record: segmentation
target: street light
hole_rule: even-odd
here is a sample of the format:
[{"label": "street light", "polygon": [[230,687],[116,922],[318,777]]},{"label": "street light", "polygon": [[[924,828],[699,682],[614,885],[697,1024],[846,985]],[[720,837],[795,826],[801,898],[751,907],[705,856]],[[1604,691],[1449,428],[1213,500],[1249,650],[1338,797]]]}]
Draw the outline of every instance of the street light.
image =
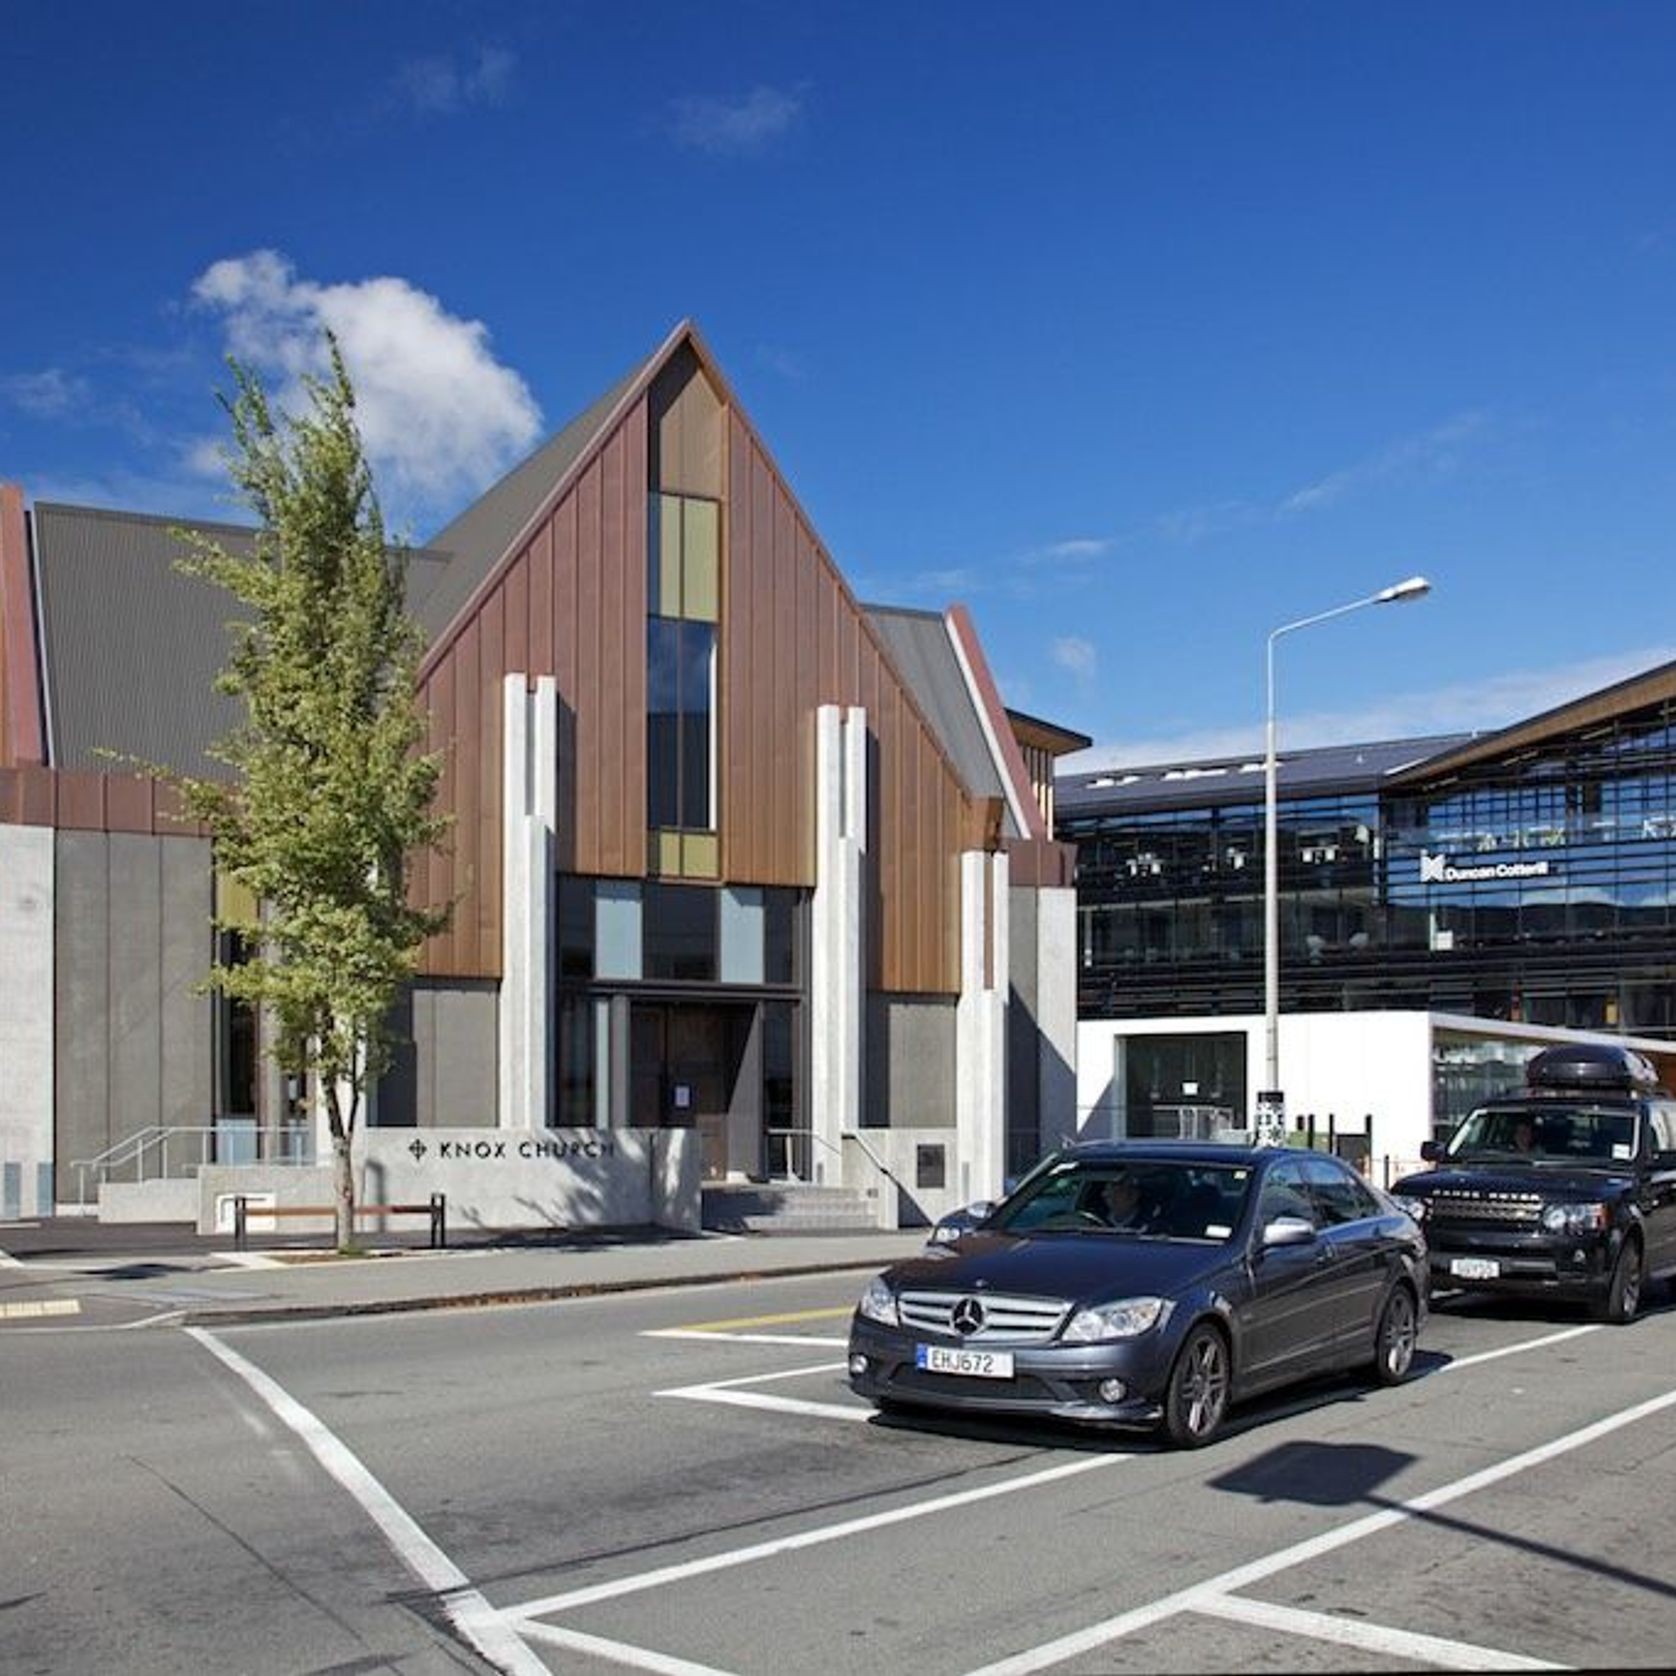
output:
[{"label": "street light", "polygon": [[1275,698],[1275,646],[1279,637],[1365,607],[1418,599],[1430,592],[1431,583],[1422,576],[1413,576],[1369,596],[1277,627],[1268,635],[1266,671],[1265,838],[1265,923],[1264,927],[1265,1059],[1266,1087],[1258,1098],[1258,1141],[1276,1142],[1284,1132],[1284,1104],[1279,1075],[1278,1023],[1279,1003],[1279,912],[1278,903],[1276,703]]}]

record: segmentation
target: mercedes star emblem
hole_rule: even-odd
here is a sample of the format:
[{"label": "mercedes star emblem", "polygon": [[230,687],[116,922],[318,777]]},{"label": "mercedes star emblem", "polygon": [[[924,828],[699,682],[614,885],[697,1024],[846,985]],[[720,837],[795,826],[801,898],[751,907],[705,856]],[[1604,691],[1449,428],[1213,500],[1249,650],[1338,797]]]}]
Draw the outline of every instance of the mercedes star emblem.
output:
[{"label": "mercedes star emblem", "polygon": [[981,1330],[985,1322],[985,1313],[982,1303],[975,1297],[964,1297],[956,1303],[951,1313],[951,1321],[954,1329],[963,1336],[970,1336]]}]

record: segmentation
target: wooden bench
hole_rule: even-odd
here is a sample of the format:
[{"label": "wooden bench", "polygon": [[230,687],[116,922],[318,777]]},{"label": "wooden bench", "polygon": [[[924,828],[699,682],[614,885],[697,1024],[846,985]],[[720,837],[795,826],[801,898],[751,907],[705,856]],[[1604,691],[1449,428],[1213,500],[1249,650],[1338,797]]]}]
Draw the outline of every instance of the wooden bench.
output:
[{"label": "wooden bench", "polygon": [[[234,1248],[241,1251],[247,1248],[249,1220],[250,1216],[279,1218],[296,1217],[315,1217],[336,1220],[336,1206],[315,1206],[251,1204],[248,1196],[240,1195],[234,1197]],[[446,1248],[446,1199],[444,1194],[434,1192],[427,1203],[354,1205],[353,1216],[423,1215],[429,1217],[429,1246],[433,1249]]]}]

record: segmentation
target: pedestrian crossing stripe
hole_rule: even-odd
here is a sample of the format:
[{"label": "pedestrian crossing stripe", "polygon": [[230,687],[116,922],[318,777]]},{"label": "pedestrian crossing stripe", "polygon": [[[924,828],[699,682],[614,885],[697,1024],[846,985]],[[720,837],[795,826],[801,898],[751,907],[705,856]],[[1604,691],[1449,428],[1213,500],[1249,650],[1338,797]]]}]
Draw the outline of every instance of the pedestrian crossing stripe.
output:
[{"label": "pedestrian crossing stripe", "polygon": [[0,1320],[15,1319],[25,1319],[78,1314],[81,1309],[81,1301],[74,1299],[55,1299],[23,1302],[0,1303]]}]

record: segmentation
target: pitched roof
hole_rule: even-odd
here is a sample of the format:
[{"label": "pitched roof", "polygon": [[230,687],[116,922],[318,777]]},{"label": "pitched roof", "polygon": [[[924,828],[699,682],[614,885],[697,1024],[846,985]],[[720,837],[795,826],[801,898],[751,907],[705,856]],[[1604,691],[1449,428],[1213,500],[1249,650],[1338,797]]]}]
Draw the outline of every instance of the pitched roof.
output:
[{"label": "pitched roof", "polygon": [[484,493],[427,543],[427,551],[445,556],[447,566],[417,616],[430,641],[443,634],[536,514],[550,493],[595,440],[622,399],[643,378],[664,353],[662,348],[639,364]]},{"label": "pitched roof", "polygon": [[[37,502],[30,515],[39,593],[49,763],[56,768],[111,771],[109,752],[196,775],[220,771],[205,751],[239,724],[242,708],[214,686],[232,648],[228,626],[241,607],[217,586],[176,569],[186,549],[175,534],[182,520]],[[248,552],[256,532],[248,527],[195,520],[186,525],[236,553]],[[409,601],[422,599],[442,567],[435,555],[415,551],[409,561]]]},{"label": "pitched roof", "polygon": [[1428,783],[1453,775],[1472,766],[1536,748],[1569,734],[1582,732],[1676,698],[1676,662],[1669,662],[1491,733],[1468,737],[1451,749],[1432,756],[1401,774],[1396,783],[1405,786]]},{"label": "pitched roof", "polygon": [[[866,604],[861,608],[968,791],[975,796],[1005,799],[1006,793],[943,617],[939,613]],[[1009,807],[1003,831],[1010,837],[1022,836]]]}]

